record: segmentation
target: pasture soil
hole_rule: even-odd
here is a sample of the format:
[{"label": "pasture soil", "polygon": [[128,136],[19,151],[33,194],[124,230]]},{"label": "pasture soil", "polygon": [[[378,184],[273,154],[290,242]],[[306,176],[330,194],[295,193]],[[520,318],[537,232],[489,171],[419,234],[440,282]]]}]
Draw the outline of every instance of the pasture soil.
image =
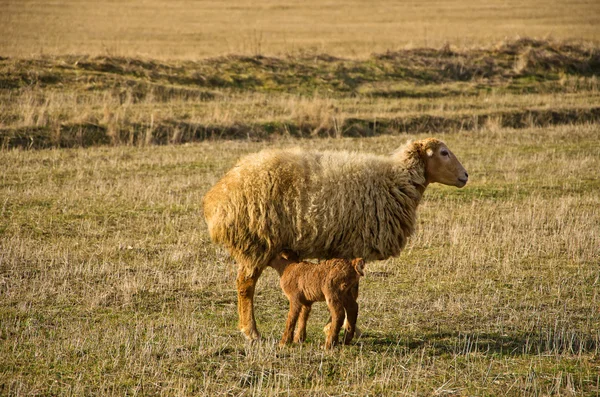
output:
[{"label": "pasture soil", "polygon": [[0,395],[507,395],[521,396],[560,395],[593,396],[600,394],[600,280],[598,271],[600,239],[600,138],[597,124],[517,129],[494,128],[437,135],[446,141],[470,173],[470,183],[462,189],[431,185],[420,208],[418,231],[400,257],[367,264],[367,273],[361,284],[359,324],[364,334],[352,345],[327,352],[320,349],[327,312],[324,305],[316,305],[308,329],[308,341],[302,346],[278,349],[288,304],[279,288],[276,272],[267,270],[259,283],[257,318],[264,339],[248,345],[236,330],[235,266],[225,252],[211,243],[202,217],[201,196],[243,155],[263,148],[296,145],[304,148],[361,150],[385,155],[406,140],[426,135],[379,136],[370,138],[304,139],[281,137],[267,141],[220,141],[146,147],[128,146],[35,150],[4,150],[0,156]]}]

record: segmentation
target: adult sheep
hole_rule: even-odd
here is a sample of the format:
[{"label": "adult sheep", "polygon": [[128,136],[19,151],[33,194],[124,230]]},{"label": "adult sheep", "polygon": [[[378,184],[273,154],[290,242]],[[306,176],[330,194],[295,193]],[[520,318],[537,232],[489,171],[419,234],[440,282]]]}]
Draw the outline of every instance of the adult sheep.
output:
[{"label": "adult sheep", "polygon": [[427,186],[434,182],[460,187],[467,183],[468,174],[458,160],[443,142],[432,138],[405,144],[389,157],[351,152],[309,151],[298,149],[266,150],[245,157],[208,191],[204,198],[204,213],[211,239],[227,248],[239,265],[237,280],[239,326],[244,335],[252,340],[260,337],[255,321],[253,301],[256,282],[271,260],[284,249],[293,250],[301,258],[329,259],[333,258],[379,260],[398,255],[415,229],[417,207]]}]

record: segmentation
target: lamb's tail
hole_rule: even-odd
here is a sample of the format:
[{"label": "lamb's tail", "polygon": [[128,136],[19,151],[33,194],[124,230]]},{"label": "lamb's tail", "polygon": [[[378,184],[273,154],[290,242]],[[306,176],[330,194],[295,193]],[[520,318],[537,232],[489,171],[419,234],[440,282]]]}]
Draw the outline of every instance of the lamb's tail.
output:
[{"label": "lamb's tail", "polygon": [[352,260],[352,264],[356,271],[360,276],[364,276],[365,262],[362,258],[359,258]]}]

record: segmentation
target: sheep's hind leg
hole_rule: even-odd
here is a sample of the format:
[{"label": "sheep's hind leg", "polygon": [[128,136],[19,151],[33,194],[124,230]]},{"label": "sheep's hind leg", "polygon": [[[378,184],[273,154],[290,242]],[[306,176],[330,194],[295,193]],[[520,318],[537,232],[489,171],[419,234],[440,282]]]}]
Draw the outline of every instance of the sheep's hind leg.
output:
[{"label": "sheep's hind leg", "polygon": [[254,294],[257,281],[263,271],[257,268],[250,277],[248,276],[241,265],[239,266],[237,279],[238,299],[238,304],[239,326],[241,331],[247,339],[252,341],[260,339],[260,334],[257,329],[254,313],[254,307],[253,303],[254,299]]}]

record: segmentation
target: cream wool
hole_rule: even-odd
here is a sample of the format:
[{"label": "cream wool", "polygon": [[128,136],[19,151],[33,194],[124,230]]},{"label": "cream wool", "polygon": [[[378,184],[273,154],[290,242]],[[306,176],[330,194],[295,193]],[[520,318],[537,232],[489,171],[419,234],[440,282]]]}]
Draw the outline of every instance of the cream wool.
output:
[{"label": "cream wool", "polygon": [[[382,259],[399,254],[414,230],[416,209],[421,197],[417,185],[424,186],[424,169],[409,170],[401,163],[394,162],[394,158],[346,152],[304,152],[298,149],[264,151],[241,160],[206,196],[204,209],[212,240],[228,248],[235,257],[241,255],[251,260],[251,266],[261,266],[285,248],[293,250],[302,258],[349,258]],[[414,181],[410,177],[412,172]]]}]

